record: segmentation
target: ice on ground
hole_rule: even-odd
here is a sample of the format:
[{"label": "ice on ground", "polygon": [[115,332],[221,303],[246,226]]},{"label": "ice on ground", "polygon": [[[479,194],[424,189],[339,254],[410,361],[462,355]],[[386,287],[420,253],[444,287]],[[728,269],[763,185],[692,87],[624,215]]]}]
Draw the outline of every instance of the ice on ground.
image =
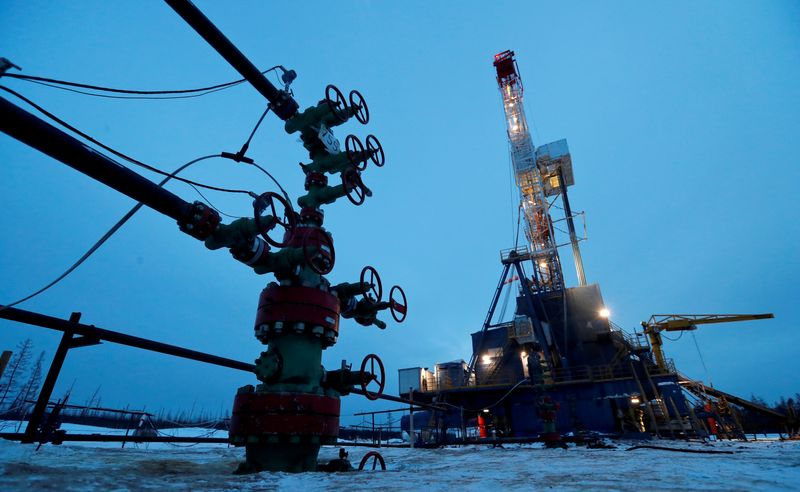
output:
[{"label": "ice on ground", "polygon": [[[380,450],[387,462],[388,470],[348,473],[265,473],[243,476],[230,474],[243,458],[244,449],[211,444],[188,445],[148,444],[127,444],[123,450],[118,443],[68,443],[60,446],[46,445],[36,452],[34,446],[0,440],[0,490],[54,490],[63,491],[106,490],[365,490],[520,490],[524,489],[585,490],[800,490],[800,441],[759,440],[748,442],[717,442],[712,444],[654,441],[649,444],[681,448],[734,451],[734,454],[693,454],[647,449],[625,451],[632,443],[616,443],[617,449],[590,449],[572,446],[567,449],[544,449],[539,445],[507,445],[503,448],[481,446],[435,449],[384,448]],[[208,429],[163,429],[164,433],[175,435],[207,435]],[[350,458],[355,465],[370,448],[349,446]],[[69,425],[71,433],[106,433],[110,430]],[[324,447],[319,459],[334,459],[339,448]]]}]

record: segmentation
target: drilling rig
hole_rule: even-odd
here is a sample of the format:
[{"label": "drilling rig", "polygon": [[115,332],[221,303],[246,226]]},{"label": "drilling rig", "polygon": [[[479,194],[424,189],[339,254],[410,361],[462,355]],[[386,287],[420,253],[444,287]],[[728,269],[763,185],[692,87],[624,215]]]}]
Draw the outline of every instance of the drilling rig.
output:
[{"label": "drilling rig", "polygon": [[[269,109],[283,121],[286,134],[299,134],[309,160],[301,165],[306,193],[297,200],[300,211],[296,213],[284,192],[250,193],[253,198],[253,216],[223,224],[219,213],[208,204],[197,201],[189,203],[45,121],[0,97],[0,131],[175,220],[181,231],[203,242],[209,250],[228,249],[234,259],[250,267],[257,275],[272,274],[276,278],[261,291],[253,328],[256,339],[269,347],[255,361],[254,373],[260,384],[241,387],[235,396],[229,436],[230,443],[246,448],[246,461],[240,465],[238,472],[278,471],[299,472],[316,470],[320,445],[336,443],[339,427],[340,397],[354,391],[374,400],[382,395],[386,373],[379,357],[369,353],[357,368],[343,361],[341,367],[327,371],[322,365],[322,351],[336,344],[340,331],[340,318],[351,319],[360,324],[385,329],[387,325],[376,316],[387,309],[398,323],[405,320],[408,302],[401,286],[392,286],[385,301],[382,282],[375,268],[367,265],[355,281],[332,284],[326,277],[335,267],[335,250],[332,234],[324,226],[323,206],[345,198],[358,207],[372,194],[361,178],[369,163],[382,168],[385,158],[382,146],[374,135],[367,136],[364,142],[351,133],[341,146],[332,129],[354,119],[365,126],[369,121],[369,107],[359,91],[350,91],[347,97],[334,85],[327,85],[323,99],[301,111],[291,92],[276,88],[189,0],[167,0],[167,4],[180,16],[269,101]],[[246,155],[223,153],[219,156],[244,162]]]},{"label": "drilling rig", "polygon": [[[437,364],[433,368],[413,367],[399,370],[399,394],[418,402],[444,404],[450,409],[430,413],[428,433],[438,439],[438,445],[449,441],[448,429],[459,430],[461,442],[470,442],[469,428],[476,427],[479,438],[538,440],[552,446],[560,445],[560,433],[587,431],[621,433],[633,429],[671,436],[703,435],[682,386],[690,384],[660,350],[660,337],[651,347],[645,341],[648,336],[656,337],[661,325],[641,333],[627,333],[612,323],[598,284],[587,284],[579,243],[586,237],[577,233],[575,221],[584,214],[572,212],[567,189],[575,183],[572,160],[566,140],[535,146],[524,109],[522,78],[513,51],[507,50],[495,55],[492,62],[501,99],[514,180],[519,192],[519,223],[524,232],[524,241],[517,240],[514,247],[500,252],[502,272],[480,331],[471,333],[472,353],[468,362],[460,360]],[[559,248],[570,246],[578,285],[566,286]],[[497,309],[505,292],[504,302],[514,298],[512,319],[504,318],[505,307]],[[691,329],[692,317],[682,329]],[[424,411],[415,421],[425,421]]]}]

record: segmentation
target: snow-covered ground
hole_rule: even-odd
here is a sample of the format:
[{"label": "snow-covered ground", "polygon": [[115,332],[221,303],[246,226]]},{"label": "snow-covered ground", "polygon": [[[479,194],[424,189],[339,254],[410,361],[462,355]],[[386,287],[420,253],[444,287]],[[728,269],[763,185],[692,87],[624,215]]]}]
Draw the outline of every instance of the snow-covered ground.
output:
[{"label": "snow-covered ground", "polygon": [[[538,445],[516,445],[497,448],[477,446],[431,450],[386,448],[380,450],[387,462],[387,471],[294,474],[276,473],[236,476],[231,474],[243,456],[243,450],[222,445],[127,445],[123,450],[118,443],[75,443],[58,446],[47,445],[35,452],[35,446],[0,441],[0,490],[60,490],[303,490],[469,490],[482,491],[554,489],[620,490],[800,490],[800,442],[769,441],[719,442],[711,444],[653,441],[646,444],[684,448],[733,451],[735,454],[692,454],[646,449],[625,451],[632,443],[616,443],[617,449],[597,449],[577,448],[547,450]],[[207,429],[173,429],[162,432],[174,435],[208,435]],[[72,433],[110,432],[109,430],[70,425],[66,428]],[[370,448],[350,447],[350,459],[356,464]],[[331,459],[337,456],[337,448],[327,447],[320,452],[320,459]]]}]

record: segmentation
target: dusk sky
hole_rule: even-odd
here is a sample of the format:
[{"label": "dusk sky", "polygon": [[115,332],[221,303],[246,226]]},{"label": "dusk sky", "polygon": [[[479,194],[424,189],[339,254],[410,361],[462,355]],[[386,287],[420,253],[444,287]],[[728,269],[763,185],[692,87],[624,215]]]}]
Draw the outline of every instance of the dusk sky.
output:
[{"label": "dusk sky", "polygon": [[[581,244],[588,281],[599,284],[613,321],[630,332],[653,313],[776,313],[773,320],[700,327],[695,334],[707,372],[690,333],[664,347],[681,372],[734,394],[775,399],[798,392],[799,253],[800,111],[800,2],[307,2],[197,2],[198,7],[261,69],[280,64],[297,71],[294,92],[303,109],[321,99],[327,83],[363,92],[373,117],[366,128],[353,121],[336,129],[337,136],[377,134],[387,155],[385,168],[370,167],[362,177],[375,194],[360,208],[342,200],[325,208],[327,226],[336,240],[336,263],[331,282],[356,281],[363,265],[375,265],[387,287],[402,284],[409,298],[409,319],[399,326],[385,313],[386,331],[343,320],[338,344],[324,352],[324,365],[335,370],[343,358],[357,365],[367,353],[378,353],[388,369],[387,392],[397,394],[397,369],[470,357],[470,333],[480,328],[501,271],[498,251],[513,246],[516,206],[501,102],[492,65],[495,52],[515,50],[524,84],[526,109],[536,145],[567,138],[572,154],[576,184],[569,190],[573,209],[587,211],[588,241]],[[69,278],[19,308],[65,318],[79,310],[85,323],[250,362],[264,349],[251,333],[259,292],[270,279],[180,233],[174,221],[145,208]],[[239,75],[163,2],[153,1],[5,1],[0,4],[0,54],[23,68],[22,73],[114,87],[155,90],[199,87],[239,79]],[[15,301],[46,284],[70,265],[134,204],[132,200],[6,136],[0,134],[0,305]],[[158,101],[93,98],[5,78],[1,82],[111,146],[167,171],[204,154],[238,150],[267,103],[247,84],[198,98]],[[74,401],[82,402],[100,385],[104,405],[121,407],[230,409],[237,386],[257,382],[252,375],[110,344],[71,351],[55,392],[58,397],[74,382]],[[248,154],[277,177],[294,200],[303,193],[303,176],[296,163],[308,158],[296,135],[286,135],[278,118],[269,114],[254,139]],[[278,190],[254,169],[216,158],[195,165],[184,176],[198,181],[259,192]],[[61,333],[0,320],[0,349],[9,349],[28,336],[50,361]],[[248,197],[210,192],[206,196],[224,212],[246,216],[253,211]],[[352,412],[396,406],[352,396],[343,399],[343,423],[353,423]],[[172,182],[166,186],[189,202],[201,198],[187,185]],[[568,285],[576,285],[571,253],[561,250]],[[1,95],[32,112],[19,100]]]}]

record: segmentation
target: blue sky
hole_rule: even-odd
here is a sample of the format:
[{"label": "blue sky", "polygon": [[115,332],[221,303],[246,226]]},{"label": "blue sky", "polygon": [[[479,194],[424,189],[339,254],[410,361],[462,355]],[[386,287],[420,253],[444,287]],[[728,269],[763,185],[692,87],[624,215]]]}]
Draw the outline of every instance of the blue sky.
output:
[{"label": "blue sky", "polygon": [[[577,182],[570,192],[573,209],[587,211],[589,239],[582,247],[588,280],[600,284],[614,321],[628,330],[657,312],[775,312],[775,320],[704,327],[695,334],[714,385],[745,396],[755,393],[770,400],[797,391],[797,348],[798,204],[800,109],[800,6],[795,2],[341,2],[198,2],[198,6],[261,68],[281,63],[299,73],[293,88],[303,108],[318,101],[327,83],[363,91],[373,116],[367,129],[351,122],[336,133],[377,134],[388,157],[384,169],[369,168],[363,179],[376,195],[357,209],[345,200],[326,208],[326,223],[336,239],[337,259],[332,281],[354,280],[364,264],[376,265],[386,284],[401,283],[410,297],[408,322],[380,331],[344,322],[339,343],[324,354],[328,368],[375,351],[388,366],[388,390],[396,392],[396,369],[470,357],[469,333],[480,328],[500,271],[498,251],[513,244],[514,205],[502,110],[491,63],[494,53],[515,49],[526,90],[526,108],[537,144],[568,138]],[[253,360],[262,349],[251,333],[258,294],[268,280],[177,231],[174,222],[145,209],[69,279],[21,307],[61,317],[80,310],[88,323],[242,360]],[[0,53],[31,74],[118,87],[150,89],[194,87],[237,79],[238,75],[162,2],[5,2],[0,5]],[[0,302],[10,302],[40,287],[68,266],[132,205],[132,201],[3,135],[0,139],[0,228]],[[200,98],[171,101],[122,101],[85,97],[11,80],[2,81],[108,144],[166,170],[209,152],[237,151],[266,104],[255,90],[246,85]],[[57,392],[74,383],[78,401],[101,385],[105,405],[229,409],[236,387],[254,381],[249,375],[109,344],[70,352]],[[250,155],[276,175],[295,199],[302,191],[302,146],[270,115],[251,144]],[[185,176],[201,181],[262,191],[274,189],[258,172],[217,159],[196,165]],[[28,335],[51,355],[59,334],[0,321],[0,347],[7,349]],[[686,375],[706,377],[690,335],[664,347]],[[228,213],[247,214],[251,203],[245,198],[211,193],[208,198]],[[346,397],[342,414],[386,406]],[[189,201],[198,198],[191,189],[176,182],[168,187]],[[568,283],[576,284],[568,251],[562,252]]]}]

